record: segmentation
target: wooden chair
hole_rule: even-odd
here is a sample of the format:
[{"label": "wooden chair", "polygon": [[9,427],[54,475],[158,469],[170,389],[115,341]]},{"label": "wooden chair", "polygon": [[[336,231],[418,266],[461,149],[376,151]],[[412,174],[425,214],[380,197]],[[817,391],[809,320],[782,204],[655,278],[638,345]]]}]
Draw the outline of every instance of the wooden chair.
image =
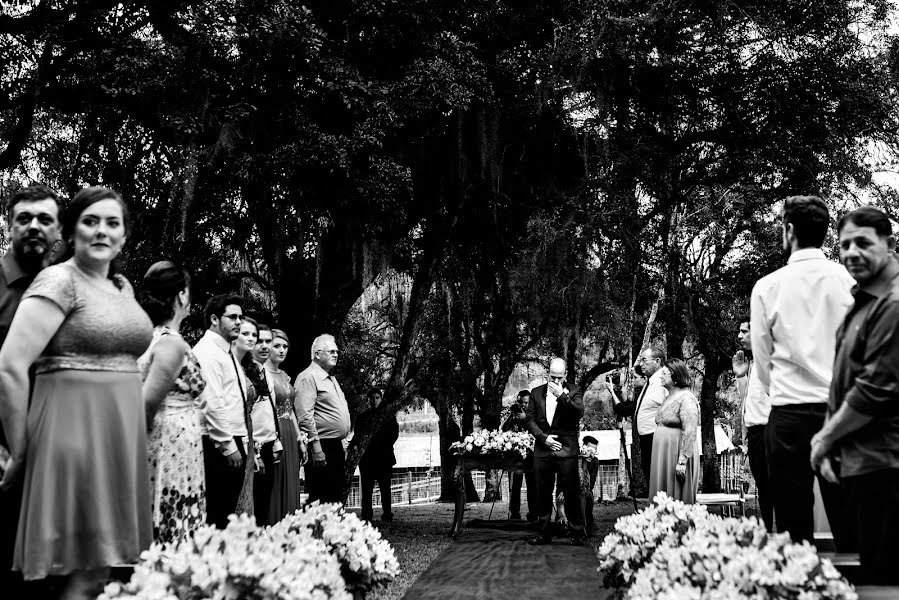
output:
[{"label": "wooden chair", "polygon": [[728,516],[745,516],[745,501],[755,496],[746,494],[744,490],[744,470],[746,466],[746,457],[739,446],[719,454],[719,461],[722,492],[697,494],[697,504],[720,507],[723,515]]}]

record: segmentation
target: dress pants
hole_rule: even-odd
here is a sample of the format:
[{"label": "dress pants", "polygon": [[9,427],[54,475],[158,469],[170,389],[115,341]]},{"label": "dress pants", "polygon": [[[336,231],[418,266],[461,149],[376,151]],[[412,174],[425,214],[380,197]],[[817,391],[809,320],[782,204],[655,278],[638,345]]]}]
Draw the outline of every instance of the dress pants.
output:
[{"label": "dress pants", "polygon": [[274,441],[262,443],[260,450],[260,455],[264,469],[255,471],[253,485],[254,507],[254,513],[256,518],[257,524],[261,526],[274,524],[270,521],[269,511],[271,504],[271,495],[274,483],[275,469],[275,464],[273,451]]},{"label": "dress pants", "polygon": [[314,467],[311,460],[305,465],[306,477],[305,483],[309,494],[309,502],[318,500],[323,503],[344,503],[345,499],[343,491],[345,480],[345,452],[341,439],[320,439],[321,447],[326,459],[326,466],[319,468]]},{"label": "dress pants", "polygon": [[17,598],[25,596],[24,583],[22,572],[12,570],[13,557],[23,493],[23,478],[19,477],[17,481],[8,489],[0,492],[0,588],[4,597]]},{"label": "dress pants", "polygon": [[242,458],[240,467],[232,467],[228,466],[226,459],[209,436],[203,436],[203,441],[207,510],[207,523],[222,529],[228,525],[228,516],[235,512],[240,494],[243,485],[246,454],[242,438],[235,436],[235,442]]},{"label": "dress pants", "polygon": [[520,518],[521,502],[521,495],[522,481],[526,482],[526,492],[527,510],[526,519],[530,521],[536,516],[536,487],[535,476],[533,470],[528,472],[520,473],[516,472],[510,473],[509,484],[509,511],[512,518]]},{"label": "dress pants", "polygon": [[651,461],[653,444],[653,434],[647,434],[645,435],[639,435],[640,448],[641,454],[641,467],[646,481],[648,482],[650,478]]},{"label": "dress pants", "polygon": [[[811,438],[822,428],[825,417],[826,407],[823,403],[773,406],[765,432],[766,455],[768,463],[769,485],[778,532],[789,532],[792,540],[798,543],[805,540],[813,544],[814,524],[814,491],[813,487],[815,475],[810,466]],[[838,553],[856,552],[857,540],[854,526],[850,527],[847,518],[846,502],[840,486],[829,483],[818,474],[818,480],[825,509]]]},{"label": "dress pants", "polygon": [[373,491],[375,483],[378,484],[381,496],[382,516],[388,520],[392,517],[392,497],[391,482],[393,465],[360,464],[361,502],[361,518],[370,521],[373,517]]},{"label": "dress pants", "polygon": [[756,425],[747,427],[747,444],[750,469],[755,480],[757,489],[757,499],[761,518],[768,532],[773,532],[773,507],[768,482],[769,478],[765,444],[765,425]]},{"label": "dress pants", "polygon": [[538,498],[537,503],[538,516],[542,535],[548,538],[552,536],[552,528],[551,519],[553,507],[553,485],[558,474],[559,491],[564,493],[565,512],[569,523],[569,528],[579,536],[585,535],[584,529],[583,506],[581,500],[580,480],[577,457],[564,458],[556,457],[535,457],[535,476]]},{"label": "dress pants", "polygon": [[858,549],[862,573],[861,584],[899,586],[899,571],[896,567],[895,550],[896,541],[899,540],[899,469],[886,469],[857,476],[845,477],[842,482],[846,492],[853,526],[857,528],[858,536]]}]

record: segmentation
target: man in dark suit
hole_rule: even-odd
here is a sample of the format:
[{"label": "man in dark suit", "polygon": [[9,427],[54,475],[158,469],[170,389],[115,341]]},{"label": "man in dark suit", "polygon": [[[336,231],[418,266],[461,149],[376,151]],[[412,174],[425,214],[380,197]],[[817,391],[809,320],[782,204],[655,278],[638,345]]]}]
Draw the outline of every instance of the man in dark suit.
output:
[{"label": "man in dark suit", "polygon": [[561,358],[554,358],[550,363],[548,383],[533,389],[526,413],[528,429],[536,439],[534,453],[537,494],[537,515],[541,534],[529,542],[533,545],[551,544],[552,531],[553,485],[558,474],[559,488],[564,494],[571,545],[582,545],[586,542],[578,466],[579,444],[579,423],[584,413],[583,394],[576,386],[565,381],[567,365]]}]

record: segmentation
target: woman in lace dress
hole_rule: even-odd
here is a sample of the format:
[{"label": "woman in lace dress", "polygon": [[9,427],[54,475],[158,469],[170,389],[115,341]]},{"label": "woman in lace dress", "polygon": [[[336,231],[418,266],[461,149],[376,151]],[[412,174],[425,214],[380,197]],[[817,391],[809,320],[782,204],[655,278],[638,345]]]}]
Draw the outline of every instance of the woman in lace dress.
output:
[{"label": "woman in lace dress", "polygon": [[279,428],[283,451],[280,463],[276,466],[269,516],[272,521],[277,521],[300,508],[299,493],[299,470],[305,456],[305,443],[298,441],[300,431],[294,411],[295,391],[287,374],[279,368],[286,358],[289,348],[289,340],[285,332],[279,329],[272,329],[273,340],[271,353],[264,366],[275,400]]},{"label": "woman in lace dress", "polygon": [[656,419],[657,428],[653,438],[652,455],[649,482],[649,494],[651,499],[662,490],[675,499],[688,503],[695,503],[699,480],[699,459],[697,433],[700,410],[698,400],[690,390],[691,378],[686,363],[678,358],[666,361],[660,372],[661,382],[669,394],[659,409]]},{"label": "woman in lace dress", "polygon": [[[142,383],[136,361],[146,350],[152,340],[152,323],[135,300],[130,283],[114,270],[113,259],[119,254],[128,232],[128,211],[118,193],[100,186],[80,190],[63,217],[62,234],[69,247],[61,262],[42,271],[24,295],[0,355],[0,411],[12,453],[2,480],[6,486],[24,465],[23,497],[14,558],[14,569],[22,571],[26,581],[54,575],[69,575],[63,599],[95,598],[112,565],[135,563],[152,540],[145,410],[142,397]],[[28,375],[34,365],[33,385]]]},{"label": "woman in lace dress", "polygon": [[168,261],[160,261],[151,266],[144,277],[138,300],[155,326],[150,347],[138,361],[144,381],[143,396],[150,428],[148,444],[154,539],[159,542],[171,542],[189,535],[206,520],[205,481],[202,442],[202,413],[199,398],[205,386],[200,367],[189,346],[179,333],[181,322],[190,312],[190,276],[185,270]]}]

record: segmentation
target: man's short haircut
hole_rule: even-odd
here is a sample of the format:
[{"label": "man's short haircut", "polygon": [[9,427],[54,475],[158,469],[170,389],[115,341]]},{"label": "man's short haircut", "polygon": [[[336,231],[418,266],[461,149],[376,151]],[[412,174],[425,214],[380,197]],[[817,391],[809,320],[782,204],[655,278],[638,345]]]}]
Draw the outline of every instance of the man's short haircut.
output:
[{"label": "man's short haircut", "polygon": [[689,369],[686,364],[682,359],[674,358],[669,360],[665,361],[664,366],[668,368],[671,373],[671,379],[675,386],[683,388],[691,387],[692,382],[692,378],[690,374]]},{"label": "man's short haircut", "polygon": [[372,387],[366,392],[366,397],[370,399],[372,397],[376,394],[379,394],[383,396],[383,393],[380,388],[376,387]]},{"label": "man's short haircut", "polygon": [[584,444],[594,444],[598,445],[598,441],[595,437],[589,435],[585,436],[584,436],[583,440],[582,440]]},{"label": "man's short haircut", "polygon": [[738,325],[744,323],[751,324],[751,315],[748,313],[740,313],[738,316],[737,321]]},{"label": "man's short haircut", "polygon": [[211,318],[213,316],[220,318],[224,314],[225,308],[229,305],[236,305],[242,307],[243,299],[241,296],[234,294],[220,294],[212,297],[207,303],[204,310],[204,322],[207,329],[212,325]]},{"label": "man's short haircut", "polygon": [[820,248],[823,244],[826,237],[830,222],[829,210],[826,203],[819,196],[791,196],[785,199],[784,212],[784,224],[792,223],[795,237],[800,248],[807,248],[811,247]]},{"label": "man's short haircut", "polygon": [[649,353],[652,358],[657,359],[662,363],[664,363],[666,359],[666,353],[661,347],[653,345],[648,348]]},{"label": "man's short haircut", "polygon": [[262,323],[258,323],[257,328],[258,332],[267,331],[271,333],[272,333],[272,339],[274,339],[274,334],[272,328],[266,324]]},{"label": "man's short haircut", "polygon": [[58,221],[62,219],[64,208],[62,200],[56,192],[48,186],[41,184],[35,184],[24,188],[15,193],[9,200],[6,206],[6,210],[7,222],[11,221],[13,210],[16,205],[21,202],[38,202],[49,198],[54,200],[58,209]]},{"label": "man's short haircut", "polygon": [[887,214],[876,208],[869,206],[863,206],[846,213],[840,218],[837,227],[838,235],[846,225],[851,223],[858,227],[872,227],[878,235],[884,237],[893,235],[892,225]]},{"label": "man's short haircut", "polygon": [[327,334],[322,334],[315,338],[312,344],[311,349],[311,359],[315,359],[315,353],[318,351],[323,349],[329,341],[336,345],[336,341],[333,335]]},{"label": "man's short haircut", "polygon": [[530,396],[531,392],[531,391],[527,389],[523,389],[518,392],[517,398],[521,398],[526,396]]}]

